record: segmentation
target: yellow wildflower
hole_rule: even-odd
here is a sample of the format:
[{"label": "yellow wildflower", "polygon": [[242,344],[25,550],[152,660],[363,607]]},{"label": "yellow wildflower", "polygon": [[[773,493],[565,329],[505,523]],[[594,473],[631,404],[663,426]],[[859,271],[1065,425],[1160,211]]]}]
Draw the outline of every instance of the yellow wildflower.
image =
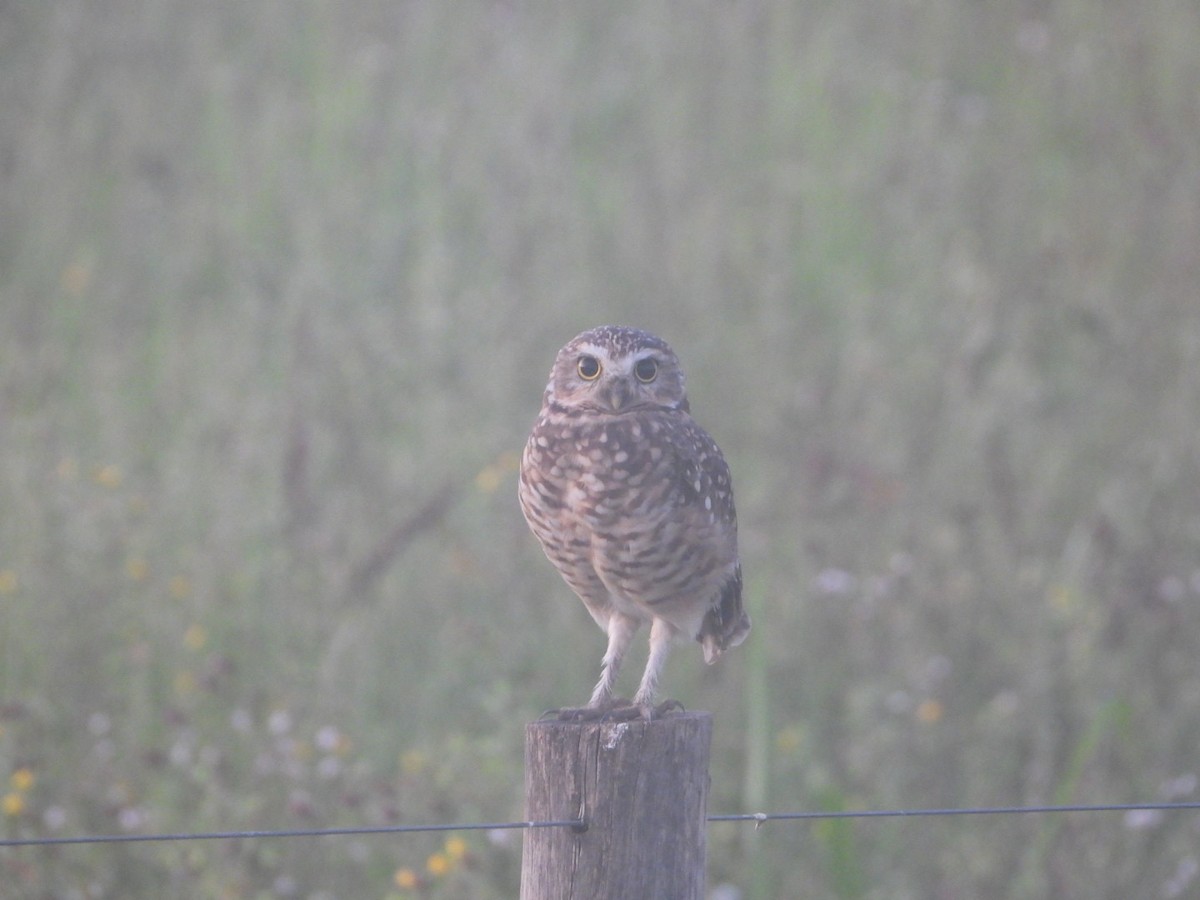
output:
[{"label": "yellow wildflower", "polygon": [[461,837],[453,836],[446,840],[444,847],[444,851],[449,860],[453,862],[459,862],[465,857],[467,850],[467,844]]},{"label": "yellow wildflower", "polygon": [[1069,586],[1060,584],[1051,586],[1046,593],[1046,598],[1053,611],[1060,615],[1066,615],[1074,611],[1078,605],[1078,594]]},{"label": "yellow wildflower", "polygon": [[398,888],[402,890],[413,890],[419,887],[419,879],[416,873],[410,868],[403,867],[396,870],[393,877],[393,881]]},{"label": "yellow wildflower", "polygon": [[477,473],[475,481],[477,489],[484,493],[492,493],[496,491],[500,485],[501,481],[501,476],[496,466],[489,464]]},{"label": "yellow wildflower", "polygon": [[405,752],[401,757],[400,761],[401,771],[406,775],[415,775],[419,774],[426,768],[427,760],[426,755],[419,750],[414,749]]},{"label": "yellow wildflower", "polygon": [[441,853],[433,853],[428,859],[426,863],[426,868],[433,877],[438,877],[443,876],[449,872],[451,867],[451,862],[445,854]]},{"label": "yellow wildflower", "polygon": [[21,792],[27,792],[31,789],[35,782],[35,776],[32,770],[28,767],[20,767],[13,772],[10,777],[10,784],[14,791]]},{"label": "yellow wildflower", "polygon": [[476,486],[483,493],[493,493],[506,481],[509,474],[516,471],[519,465],[519,458],[516,453],[508,452],[500,455],[495,461],[485,466],[477,475],[475,480]]},{"label": "yellow wildflower", "polygon": [[924,724],[933,724],[938,722],[943,718],[944,712],[943,704],[937,700],[933,699],[927,699],[918,706],[916,712],[917,719]]},{"label": "yellow wildflower", "polygon": [[120,467],[114,464],[106,464],[108,465],[98,466],[93,469],[92,474],[93,481],[100,486],[112,489],[119,487],[122,482],[122,473]]},{"label": "yellow wildflower", "polygon": [[126,561],[126,572],[130,579],[135,582],[142,582],[147,578],[149,573],[148,564],[145,559],[138,557],[133,557]]},{"label": "yellow wildflower", "polygon": [[198,623],[194,623],[186,629],[183,638],[183,642],[186,648],[194,652],[201,650],[206,645],[208,638],[208,634],[206,628],[202,625]]},{"label": "yellow wildflower", "polygon": [[801,748],[804,742],[804,732],[800,725],[791,725],[781,730],[776,736],[776,746],[779,752],[785,755],[792,755],[797,753]]},{"label": "yellow wildflower", "polygon": [[16,792],[10,792],[4,796],[0,803],[0,809],[6,817],[13,818],[20,816],[25,811],[25,798],[23,794]]}]

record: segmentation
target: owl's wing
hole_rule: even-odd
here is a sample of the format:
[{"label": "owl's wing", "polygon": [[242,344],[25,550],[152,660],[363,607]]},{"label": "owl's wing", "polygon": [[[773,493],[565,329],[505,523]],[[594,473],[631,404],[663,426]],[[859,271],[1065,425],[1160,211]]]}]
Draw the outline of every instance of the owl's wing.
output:
[{"label": "owl's wing", "polygon": [[713,439],[689,417],[670,433],[671,440],[677,463],[678,481],[676,496],[679,504],[715,526],[714,533],[728,530],[736,547],[736,516],[729,468],[719,448]]},{"label": "owl's wing", "polygon": [[695,640],[702,644],[706,663],[713,664],[726,649],[740,644],[750,632],[751,622],[743,607],[741,568],[737,552],[737,527],[730,472],[722,453],[711,436],[691,420],[676,431],[673,439],[679,463],[679,483],[676,496],[700,546],[700,554],[706,563],[722,563],[715,579],[708,582],[708,593],[702,600],[708,605]]}]

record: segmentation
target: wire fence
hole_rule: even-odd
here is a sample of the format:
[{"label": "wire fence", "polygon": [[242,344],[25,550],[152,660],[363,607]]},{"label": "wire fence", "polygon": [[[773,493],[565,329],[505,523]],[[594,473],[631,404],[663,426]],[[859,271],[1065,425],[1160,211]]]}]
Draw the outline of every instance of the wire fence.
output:
[{"label": "wire fence", "polygon": [[[263,839],[310,838],[435,832],[517,830],[564,827],[580,832],[587,830],[587,821],[578,819],[561,820],[371,826],[330,828],[263,830],[237,830],[189,833],[117,834],[0,839],[0,847],[47,846],[58,845]],[[1120,804],[1013,806],[815,811],[768,813],[722,814],[708,815],[707,822],[753,823],[756,828],[770,822],[833,819],[863,819],[1037,814],[1158,812],[1200,810],[1200,801]]]},{"label": "wire fence", "polygon": [[583,828],[581,820],[550,820],[517,822],[369,826],[307,829],[241,830],[181,833],[141,834],[112,834],[13,839],[0,839],[0,847],[41,846],[80,844],[191,841],[230,839],[262,839],[419,833],[482,830],[487,831],[560,827]]}]

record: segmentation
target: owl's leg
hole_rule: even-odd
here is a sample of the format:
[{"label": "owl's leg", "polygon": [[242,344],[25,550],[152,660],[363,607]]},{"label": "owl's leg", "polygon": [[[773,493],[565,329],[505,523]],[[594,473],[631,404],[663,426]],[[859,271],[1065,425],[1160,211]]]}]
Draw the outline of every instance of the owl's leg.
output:
[{"label": "owl's leg", "polygon": [[644,718],[648,719],[678,705],[676,701],[669,701],[656,710],[654,703],[657,694],[659,678],[669,655],[671,644],[679,631],[664,619],[655,618],[651,626],[649,642],[650,652],[641,682],[633,700],[634,706],[638,708]]},{"label": "owl's leg", "polygon": [[607,627],[608,637],[608,645],[602,661],[601,677],[595,688],[587,705],[591,709],[604,708],[611,703],[616,680],[625,654],[638,626],[637,620],[615,613],[610,616]]},{"label": "owl's leg", "polygon": [[602,661],[601,677],[595,688],[587,705],[581,708],[565,708],[548,710],[542,717],[576,722],[632,719],[641,716],[640,711],[627,700],[614,698],[613,693],[616,679],[626,651],[639,626],[637,620],[613,612],[608,619],[606,627],[609,639],[607,649]]}]

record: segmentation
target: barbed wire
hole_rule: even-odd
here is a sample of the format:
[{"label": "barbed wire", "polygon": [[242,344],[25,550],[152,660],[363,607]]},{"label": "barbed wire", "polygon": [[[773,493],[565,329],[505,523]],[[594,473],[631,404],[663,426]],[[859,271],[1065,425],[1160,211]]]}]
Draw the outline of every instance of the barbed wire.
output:
[{"label": "barbed wire", "polygon": [[713,815],[708,817],[708,822],[754,822],[756,826],[772,821],[828,819],[928,817],[951,816],[981,816],[985,815],[1120,812],[1189,810],[1200,810],[1200,801],[1194,802],[1177,802],[1114,804],[1073,804],[1059,805],[946,808],[933,808],[866,810],[847,810]]},{"label": "barbed wire", "polygon": [[521,821],[490,823],[468,823],[370,826],[300,829],[254,830],[237,830],[185,833],[138,834],[111,834],[9,839],[0,839],[0,847],[113,843],[157,842],[240,839],[347,836],[483,830],[488,831],[561,827],[582,828],[585,823],[575,820]]},{"label": "barbed wire", "polygon": [[[436,832],[517,830],[564,827],[580,832],[587,830],[587,822],[579,819],[559,820],[369,826],[332,828],[216,831],[191,833],[117,834],[0,839],[0,847],[45,846],[59,845],[256,839],[307,838]],[[1120,812],[1200,810],[1200,801],[1119,804],[1076,804],[1054,805],[812,811],[769,813],[719,814],[707,816],[707,822],[754,823],[756,828],[769,822],[806,820],[900,818],[1029,814],[1102,813]]]}]

